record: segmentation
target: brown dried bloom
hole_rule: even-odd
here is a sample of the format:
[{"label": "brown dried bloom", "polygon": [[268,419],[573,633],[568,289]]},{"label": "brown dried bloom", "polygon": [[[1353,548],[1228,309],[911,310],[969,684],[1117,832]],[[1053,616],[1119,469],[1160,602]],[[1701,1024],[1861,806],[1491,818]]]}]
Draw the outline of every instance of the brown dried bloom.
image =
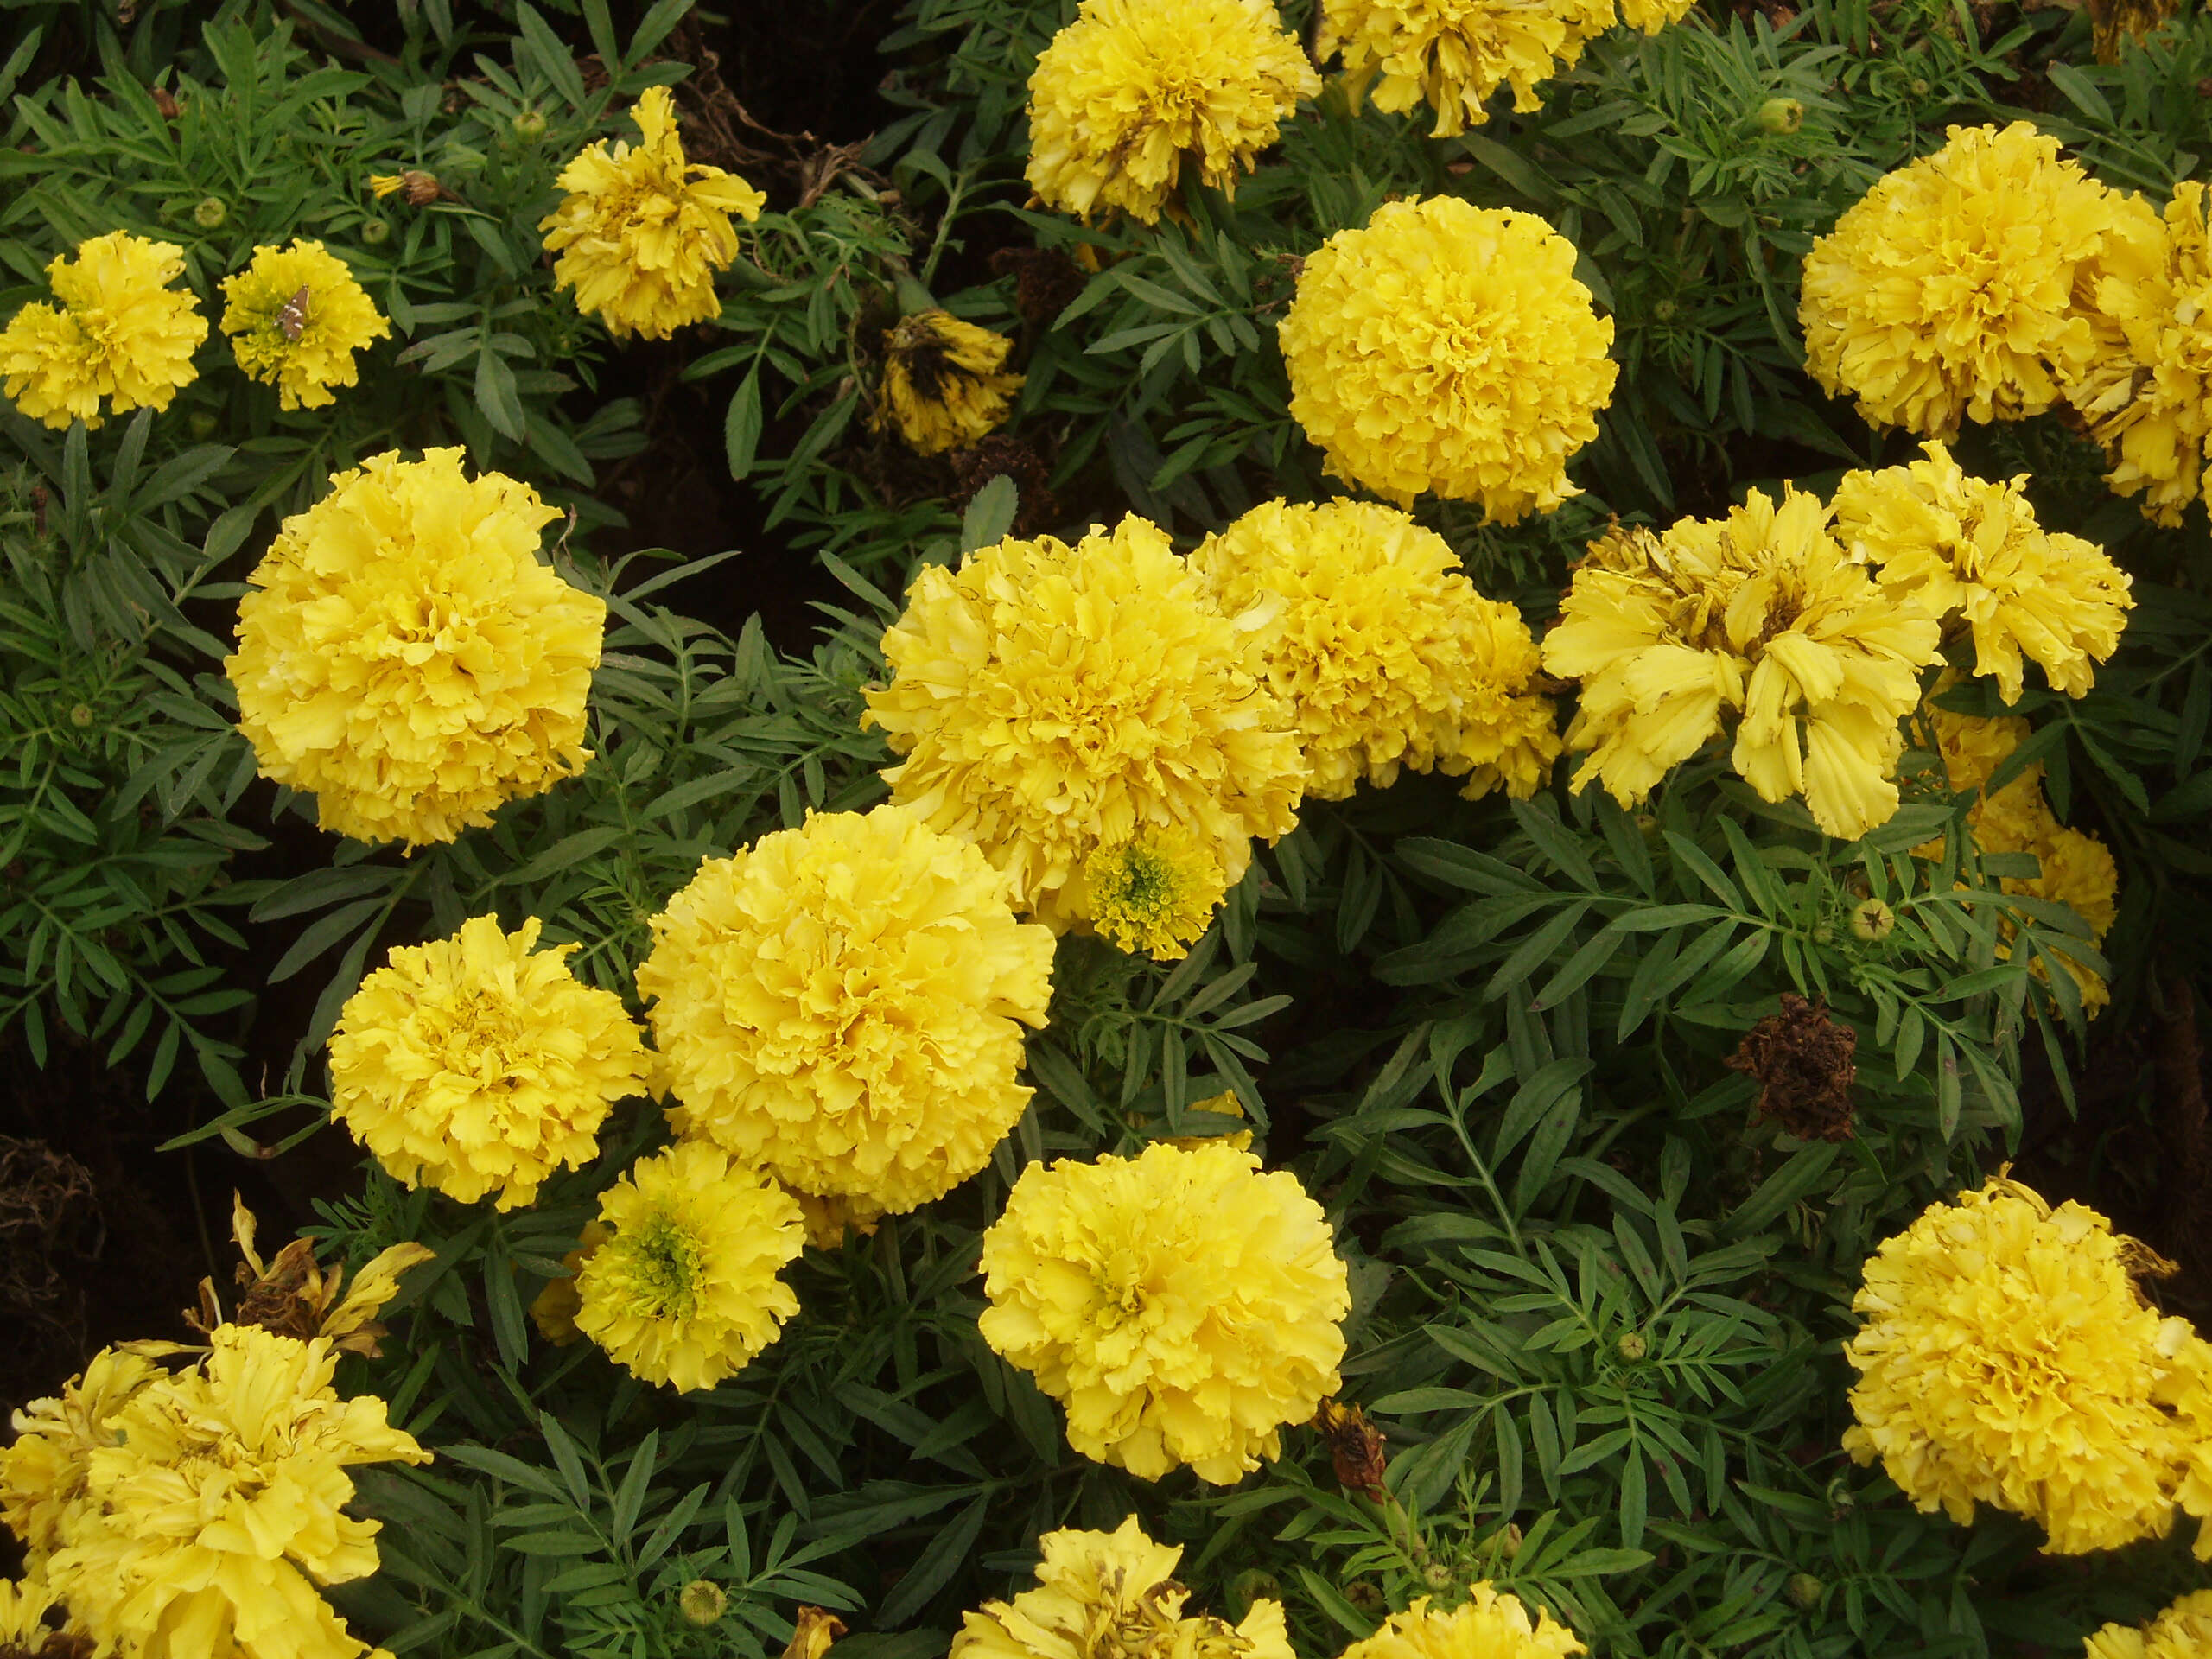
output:
[{"label": "brown dried bloom", "polygon": [[1017,492],[1018,509],[1010,533],[1019,537],[1034,537],[1058,520],[1058,505],[1048,485],[1050,468],[1041,456],[1022,440],[995,433],[971,446],[953,450],[949,457],[958,486],[949,501],[955,511],[963,512],[979,491],[994,478],[1003,476],[1012,479]]},{"label": "brown dried bloom", "polygon": [[302,1341],[324,1337],[342,1351],[378,1358],[385,1327],[373,1317],[397,1293],[399,1276],[435,1255],[433,1251],[411,1241],[386,1249],[364,1267],[341,1296],[346,1274],[341,1265],[326,1272],[315,1263],[312,1241],[296,1237],[265,1263],[256,1251],[256,1219],[234,1192],[233,1236],[244,1258],[234,1272],[241,1294],[232,1314],[226,1321],[212,1276],[200,1281],[199,1308],[184,1312],[186,1324],[202,1335],[210,1335],[222,1323],[257,1326]]},{"label": "brown dried bloom", "polygon": [[1729,1068],[1749,1074],[1762,1085],[1757,1108],[1760,1119],[1778,1123],[1786,1132],[1802,1140],[1842,1141],[1853,1135],[1853,1110],[1850,1090],[1855,1077],[1855,1031],[1832,1021],[1824,1006],[1784,992],[1780,1013],[1760,1020],[1746,1033],[1737,1052],[1724,1062]]},{"label": "brown dried bloom", "polygon": [[994,252],[989,265],[995,275],[1013,273],[1016,276],[1015,308],[1024,321],[1033,325],[1049,326],[1081,292],[1089,281],[1089,274],[1071,257],[1060,251],[1030,248],[1005,248]]},{"label": "brown dried bloom", "polygon": [[1383,1479],[1387,1468],[1384,1436],[1359,1407],[1332,1400],[1321,1402],[1313,1422],[1327,1438],[1334,1471],[1341,1484],[1380,1503],[1388,1497]]}]

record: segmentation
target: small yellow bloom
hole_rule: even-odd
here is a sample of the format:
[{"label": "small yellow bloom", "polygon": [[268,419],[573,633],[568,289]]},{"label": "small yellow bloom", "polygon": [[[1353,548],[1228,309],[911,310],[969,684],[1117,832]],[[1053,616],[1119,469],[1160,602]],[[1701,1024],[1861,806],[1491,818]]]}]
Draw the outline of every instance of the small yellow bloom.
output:
[{"label": "small yellow bloom", "polygon": [[871,415],[871,429],[880,430],[888,423],[916,453],[926,455],[977,442],[1003,422],[1025,377],[1001,372],[1013,344],[1007,338],[935,309],[908,316],[884,334],[886,358],[881,400]]},{"label": "small yellow bloom", "polygon": [[0,372],[7,394],[24,414],[57,429],[81,418],[90,429],[100,425],[102,398],[118,416],[142,406],[165,410],[179,389],[197,378],[191,356],[208,334],[194,296],[167,286],[184,273],[181,249],[118,231],[89,239],[47,266],[48,276],[59,306],[37,302],[24,307],[0,334]]},{"label": "small yellow bloom", "polygon": [[1144,952],[1158,961],[1180,960],[1205,930],[1227,887],[1220,865],[1209,849],[1179,828],[1145,831],[1128,841],[1099,849],[1084,863],[1085,901],[1096,932],[1126,952]]},{"label": "small yellow bloom", "polygon": [[[1526,114],[1541,107],[1535,84],[1576,63],[1587,40],[1614,22],[1614,0],[1324,0],[1318,54],[1324,60],[1341,53],[1347,87],[1356,101],[1366,96],[1383,112],[1403,112],[1425,101],[1436,114],[1433,137],[1452,137],[1487,121],[1486,104],[1501,86],[1510,86],[1516,111]],[[1694,0],[1624,0],[1634,24],[1649,32],[1684,14]]]},{"label": "small yellow bloom", "polygon": [[1320,89],[1320,79],[1268,0],[1084,0],[1077,16],[1039,55],[1029,84],[1030,154],[1026,178],[1046,205],[1089,219],[1096,209],[1124,211],[1149,225],[1175,196],[1184,164],[1193,162],[1202,181],[1233,195],[1236,180],[1277,137],[1281,121]]},{"label": "small yellow bloom", "polygon": [[2212,1590],[2201,1590],[2183,1597],[2163,1611],[2145,1628],[2109,1623],[2085,1639],[2085,1659],[2196,1659],[2212,1649]]},{"label": "small yellow bloom", "polygon": [[1391,1615],[1375,1634],[1348,1647],[1341,1659],[1563,1659],[1588,1651],[1584,1643],[1541,1610],[1531,1619],[1530,1611],[1517,1598],[1482,1582],[1471,1586],[1469,1600],[1446,1612],[1431,1612],[1427,1596],[1416,1599],[1405,1612]]},{"label": "small yellow bloom", "polygon": [[296,240],[286,248],[258,247],[247,270],[225,279],[222,287],[229,302],[220,327],[233,337],[237,364],[251,379],[278,387],[282,409],[319,408],[335,401],[329,387],[358,384],[353,353],[390,334],[390,327],[343,263],[316,241]]},{"label": "small yellow bloom", "polygon": [[797,1296],[776,1276],[804,1248],[804,1229],[797,1203],[763,1173],[733,1165],[726,1154],[709,1143],[694,1140],[643,1160],[602,1196],[599,1218],[611,1235],[582,1262],[575,1282],[581,1304],[575,1326],[640,1379],[686,1392],[710,1388],[740,1370],[779,1335],[783,1320],[798,1312]]},{"label": "small yellow bloom", "polygon": [[714,318],[721,310],[713,276],[733,263],[739,245],[730,216],[757,219],[766,198],[743,179],[718,168],[686,162],[669,89],[648,87],[631,112],[642,134],[640,144],[601,139],[572,159],[556,181],[568,194],[555,212],[539,222],[547,251],[557,254],[556,286],[573,289],[579,311],[598,316],[614,337],[667,338],[679,327]]}]

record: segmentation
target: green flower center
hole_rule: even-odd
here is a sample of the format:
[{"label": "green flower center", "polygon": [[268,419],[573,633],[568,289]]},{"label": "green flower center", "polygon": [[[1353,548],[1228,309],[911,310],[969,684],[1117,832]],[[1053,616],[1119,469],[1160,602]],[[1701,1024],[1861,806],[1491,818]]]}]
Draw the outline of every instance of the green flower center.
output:
[{"label": "green flower center", "polygon": [[664,1212],[657,1212],[626,1230],[607,1248],[619,1251],[623,1260],[622,1282],[634,1313],[645,1318],[683,1319],[693,1313],[703,1274],[702,1255],[696,1234],[688,1226]]}]

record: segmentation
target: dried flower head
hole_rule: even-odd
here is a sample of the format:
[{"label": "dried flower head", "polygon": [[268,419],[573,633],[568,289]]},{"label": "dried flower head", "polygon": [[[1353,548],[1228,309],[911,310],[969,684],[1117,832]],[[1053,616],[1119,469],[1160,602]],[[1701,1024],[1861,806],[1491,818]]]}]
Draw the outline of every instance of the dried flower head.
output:
[{"label": "dried flower head", "polygon": [[[410,1241],[387,1247],[364,1266],[346,1290],[347,1274],[341,1264],[325,1270],[315,1261],[312,1238],[295,1237],[265,1263],[255,1249],[257,1223],[235,1192],[232,1234],[243,1258],[233,1272],[240,1293],[232,1324],[264,1329],[302,1340],[323,1337],[340,1351],[378,1358],[385,1328],[375,1317],[398,1292],[401,1274],[435,1258],[433,1250]],[[183,1314],[188,1326],[207,1337],[225,1323],[213,1277],[200,1281],[199,1306]]]},{"label": "dried flower head", "polygon": [[277,387],[285,410],[327,406],[335,400],[330,387],[358,384],[353,354],[391,332],[388,324],[341,260],[326,251],[321,242],[296,239],[284,248],[259,246],[248,267],[221,283],[228,302],[220,327],[232,337],[237,364],[251,379]]},{"label": "dried flower head", "polygon": [[1761,1085],[1756,1107],[1758,1116],[1802,1140],[1842,1141],[1853,1135],[1855,1030],[1834,1021],[1824,1006],[1790,993],[1782,994],[1780,1013],[1761,1019],[1744,1037],[1736,1052],[1723,1062],[1728,1068],[1748,1074]]},{"label": "dried flower head", "polygon": [[58,305],[37,301],[23,307],[0,334],[0,374],[7,395],[25,415],[59,429],[80,418],[91,429],[101,424],[103,399],[115,415],[143,406],[165,410],[178,390],[197,378],[191,357],[208,334],[194,295],[168,286],[184,273],[181,248],[117,231],[88,239],[48,264],[47,275]]},{"label": "dried flower head", "polygon": [[1332,1400],[1321,1402],[1313,1425],[1325,1436],[1331,1453],[1332,1471],[1341,1484],[1380,1502],[1388,1496],[1382,1482],[1387,1471],[1385,1437],[1358,1406]]},{"label": "dried flower head", "polygon": [[1025,377],[1001,371],[1013,343],[1007,337],[962,321],[942,310],[929,309],[907,316],[883,334],[886,355],[881,400],[871,415],[871,428],[879,430],[889,424],[916,453],[927,456],[978,441],[1004,421]]}]

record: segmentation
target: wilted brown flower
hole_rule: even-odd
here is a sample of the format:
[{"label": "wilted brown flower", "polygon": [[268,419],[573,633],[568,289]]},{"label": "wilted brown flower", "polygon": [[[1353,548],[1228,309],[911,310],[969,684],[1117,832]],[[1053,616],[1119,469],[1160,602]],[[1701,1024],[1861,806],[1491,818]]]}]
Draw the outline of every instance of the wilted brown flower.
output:
[{"label": "wilted brown flower", "polygon": [[1047,482],[1050,470],[1043,458],[1024,441],[1001,434],[988,435],[971,447],[953,450],[949,457],[958,486],[949,502],[955,511],[963,511],[977,493],[995,477],[1010,477],[1017,490],[1018,509],[1009,533],[1021,537],[1034,537],[1057,521],[1059,509]]},{"label": "wilted brown flower", "polygon": [[1014,273],[1016,277],[1015,307],[1025,322],[1048,327],[1082,291],[1088,281],[1088,275],[1076,261],[1059,251],[1029,248],[1005,248],[994,252],[989,265],[995,274]]},{"label": "wilted brown flower", "polygon": [[1383,1482],[1387,1466],[1384,1437],[1360,1408],[1333,1400],[1321,1402],[1313,1421],[1328,1440],[1333,1470],[1340,1484],[1381,1503],[1388,1496]]},{"label": "wilted brown flower", "polygon": [[338,1349],[373,1358],[380,1356],[379,1342],[386,1328],[373,1317],[397,1293],[399,1275],[434,1256],[430,1249],[411,1241],[388,1248],[366,1264],[354,1278],[352,1289],[340,1296],[346,1274],[341,1265],[326,1272],[315,1263],[312,1240],[296,1237],[265,1263],[256,1251],[256,1219],[234,1192],[233,1237],[245,1260],[234,1270],[242,1294],[226,1322],[211,1276],[200,1281],[199,1308],[184,1312],[185,1323],[204,1336],[223,1323],[257,1326],[298,1340],[328,1338]]},{"label": "wilted brown flower", "polygon": [[1855,1031],[1832,1021],[1824,1006],[1786,992],[1781,998],[1781,1013],[1762,1020],[1745,1034],[1737,1052],[1724,1062],[1729,1068],[1751,1075],[1762,1085],[1757,1109],[1761,1120],[1774,1122],[1797,1139],[1840,1141],[1852,1137],[1853,1113],[1850,1090],[1855,1077]]}]

